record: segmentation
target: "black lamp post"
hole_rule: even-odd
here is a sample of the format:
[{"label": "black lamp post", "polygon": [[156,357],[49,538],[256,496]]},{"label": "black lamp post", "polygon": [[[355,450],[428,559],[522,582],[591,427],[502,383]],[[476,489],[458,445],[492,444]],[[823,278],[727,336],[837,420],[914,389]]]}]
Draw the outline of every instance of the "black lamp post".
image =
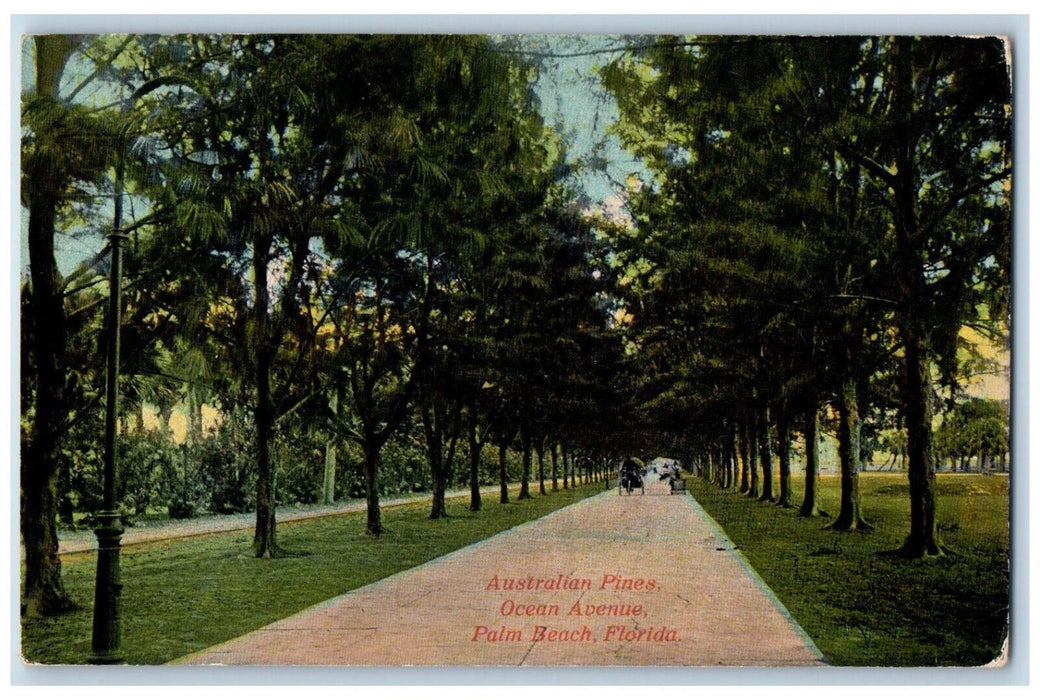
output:
[{"label": "black lamp post", "polygon": [[122,264],[122,246],[127,236],[121,231],[123,173],[123,165],[121,160],[116,171],[114,227],[108,238],[111,252],[110,285],[107,332],[106,404],[102,510],[96,513],[95,533],[98,543],[92,642],[92,653],[88,661],[93,664],[121,664],[119,602],[122,586],[120,574],[120,558],[121,536],[124,532],[119,513],[116,509],[116,485],[118,473],[117,430],[118,426],[119,390],[118,378],[120,352]]},{"label": "black lamp post", "polygon": [[[121,537],[124,531],[116,504],[116,487],[118,476],[117,438],[119,407],[119,387],[118,383],[122,302],[122,254],[127,235],[122,229],[122,217],[124,178],[124,157],[128,135],[124,131],[116,169],[114,203],[114,221],[112,231],[108,236],[111,254],[110,283],[107,336],[106,413],[102,510],[95,514],[98,547],[93,624],[91,664],[121,664],[119,602],[122,586],[120,574],[120,557]],[[161,87],[190,84],[175,76],[163,76],[149,81],[137,89],[124,104],[124,114],[142,97]]]}]

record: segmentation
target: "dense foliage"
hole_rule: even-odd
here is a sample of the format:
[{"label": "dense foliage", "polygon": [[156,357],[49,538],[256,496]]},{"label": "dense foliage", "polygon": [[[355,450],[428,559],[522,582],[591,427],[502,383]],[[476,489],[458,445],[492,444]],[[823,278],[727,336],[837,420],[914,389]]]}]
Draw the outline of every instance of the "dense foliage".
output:
[{"label": "dense foliage", "polygon": [[[946,437],[951,432],[989,434],[983,454],[1003,456],[1007,406],[991,408],[988,420],[970,415],[963,384],[974,363],[1006,345],[1009,317],[1011,137],[1010,77],[1004,43],[996,37],[665,37],[632,50],[603,68],[603,82],[618,100],[620,115],[614,131],[651,169],[629,192],[636,230],[620,235],[616,247],[626,266],[631,345],[638,348],[641,422],[663,426],[676,436],[700,471],[725,487],[735,486],[755,497],[791,507],[790,458],[793,430],[805,435],[807,471],[814,475],[819,420],[833,423],[844,489],[834,529],[870,529],[859,508],[857,474],[884,432],[900,436],[910,485],[911,528],[901,552],[914,558],[943,552],[935,521],[935,416],[943,406],[953,409],[945,422],[943,454],[966,454]],[[804,514],[816,514],[813,475],[806,482]],[[773,486],[774,454],[779,467],[779,491]]]}]

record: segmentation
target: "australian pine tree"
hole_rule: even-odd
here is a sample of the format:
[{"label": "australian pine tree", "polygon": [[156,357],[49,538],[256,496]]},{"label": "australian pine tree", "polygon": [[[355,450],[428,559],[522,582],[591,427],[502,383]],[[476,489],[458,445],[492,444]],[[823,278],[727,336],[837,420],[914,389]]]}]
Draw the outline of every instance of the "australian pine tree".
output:
[{"label": "australian pine tree", "polygon": [[32,92],[23,96],[22,116],[29,133],[22,146],[23,203],[28,209],[28,244],[30,281],[28,309],[33,323],[31,347],[35,370],[34,385],[29,404],[22,409],[33,417],[28,437],[23,436],[24,446],[21,464],[21,529],[26,555],[22,608],[27,616],[55,614],[73,605],[64,588],[58,551],[57,524],[59,449],[66,419],[63,395],[65,385],[66,317],[62,279],[57,266],[54,241],[58,211],[67,200],[77,179],[96,179],[105,165],[105,151],[89,141],[89,136],[101,131],[88,117],[61,101],[61,82],[67,62],[79,44],[73,36],[39,36],[32,39],[36,67]]}]

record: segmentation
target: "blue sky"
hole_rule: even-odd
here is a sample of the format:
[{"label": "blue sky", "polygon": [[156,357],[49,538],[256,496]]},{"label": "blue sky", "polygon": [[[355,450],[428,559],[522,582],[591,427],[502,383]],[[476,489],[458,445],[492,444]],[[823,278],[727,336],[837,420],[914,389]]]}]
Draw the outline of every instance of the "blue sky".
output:
[{"label": "blue sky", "polygon": [[588,169],[580,175],[581,185],[594,202],[601,202],[613,194],[617,185],[624,182],[629,173],[641,170],[641,163],[623,149],[616,137],[607,135],[607,129],[617,116],[615,101],[599,85],[596,69],[619,55],[625,39],[619,35],[542,35],[521,35],[520,40],[535,52],[564,55],[578,53],[583,55],[544,59],[544,68],[535,88],[542,105],[543,116],[547,125],[558,124],[565,135],[572,139],[568,156],[572,160],[584,157],[596,150],[606,167],[603,171]]}]

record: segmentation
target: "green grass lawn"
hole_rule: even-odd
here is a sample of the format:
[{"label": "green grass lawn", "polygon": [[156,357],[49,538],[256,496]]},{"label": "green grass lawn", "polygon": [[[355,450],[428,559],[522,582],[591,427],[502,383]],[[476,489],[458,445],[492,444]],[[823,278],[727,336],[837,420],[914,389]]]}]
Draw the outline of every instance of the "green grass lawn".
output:
[{"label": "green grass lawn", "polygon": [[[692,495],[725,531],[833,665],[858,666],[977,666],[998,657],[1006,632],[1009,598],[1009,500],[1007,476],[943,474],[937,476],[937,517],[943,541],[955,554],[938,558],[913,561],[878,554],[900,547],[909,530],[909,502],[906,475],[887,473],[863,473],[859,482],[863,515],[876,529],[872,532],[839,533],[822,529],[831,520],[799,518],[796,509],[783,509],[692,478],[687,481]],[[828,514],[837,514],[840,487],[836,475],[821,478],[821,502]],[[795,502],[800,504],[802,481],[795,479]]]},{"label": "green grass lawn", "polygon": [[[450,519],[428,520],[429,502],[383,509],[383,522],[388,531],[378,539],[365,536],[365,513],[332,516],[279,525],[279,545],[296,555],[274,560],[258,560],[251,555],[252,531],[242,531],[125,547],[122,554],[122,650],[128,664],[161,664],[269,624],[315,604],[435,558],[602,491],[602,484],[581,487],[523,501],[501,505],[496,498],[484,497],[484,510],[473,514],[467,510],[468,498],[449,500]],[[79,610],[51,619],[22,621],[22,656],[28,662],[54,664],[85,664],[90,652],[95,555],[91,554],[63,556],[63,572],[66,589],[81,606]]]}]

